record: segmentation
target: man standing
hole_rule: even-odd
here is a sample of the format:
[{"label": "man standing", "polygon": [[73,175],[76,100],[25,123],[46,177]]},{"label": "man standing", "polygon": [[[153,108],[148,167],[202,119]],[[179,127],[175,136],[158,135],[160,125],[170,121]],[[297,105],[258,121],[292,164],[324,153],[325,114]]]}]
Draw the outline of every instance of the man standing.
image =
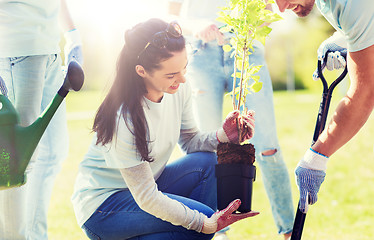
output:
[{"label": "man standing", "polygon": [[[222,44],[230,42],[231,34],[222,34],[219,29],[223,24],[214,20],[218,17],[219,7],[225,7],[227,2],[223,0],[169,0],[169,13],[181,16],[180,22],[187,39],[192,45],[196,52],[190,57],[186,77],[190,81],[194,92],[193,100],[195,115],[199,128],[205,131],[210,131],[220,126],[222,122],[223,101],[224,93],[232,91],[233,80],[232,75],[234,71],[234,58],[230,57],[231,53],[223,51]],[[257,40],[254,44],[254,51],[249,57],[250,65],[262,65],[258,74],[263,85],[262,91],[254,94],[248,94],[246,98],[246,108],[255,110],[256,118],[255,134],[251,141],[256,149],[256,161],[262,173],[262,178],[270,203],[274,220],[279,234],[283,235],[285,239],[288,239],[292,231],[294,214],[290,182],[288,172],[278,140],[275,121],[272,84],[265,60],[265,47]],[[220,240],[229,238],[220,236]],[[223,234],[219,232],[216,237],[218,240],[218,235]]]},{"label": "man standing", "polygon": [[[64,0],[21,0],[17,1],[5,0],[0,0],[0,75],[4,80],[9,98],[19,115],[21,125],[28,126],[39,116],[48,105],[62,85],[64,77],[61,69],[60,46],[59,48],[60,36],[59,19],[60,9],[62,18],[65,22],[66,30],[65,38],[67,43],[65,53],[67,62],[73,59],[81,62],[82,56],[81,45],[78,32],[73,25]],[[67,157],[68,147],[68,137],[65,104],[62,103],[49,124],[26,170],[27,180],[26,184],[20,187],[0,191],[0,239],[5,240],[16,240],[20,239],[43,240],[47,239],[47,212],[55,178],[60,169],[63,160]]]}]

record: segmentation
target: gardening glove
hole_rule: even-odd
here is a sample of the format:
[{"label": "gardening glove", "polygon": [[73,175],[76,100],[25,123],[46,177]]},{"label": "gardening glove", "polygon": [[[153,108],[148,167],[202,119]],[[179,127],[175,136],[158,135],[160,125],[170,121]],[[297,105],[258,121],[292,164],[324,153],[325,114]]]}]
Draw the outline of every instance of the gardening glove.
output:
[{"label": "gardening glove", "polygon": [[81,40],[79,32],[77,29],[72,29],[74,30],[67,31],[64,35],[66,42],[64,49],[65,59],[65,66],[69,66],[67,65],[73,60],[77,61],[81,66],[83,63],[82,43]]},{"label": "gardening glove", "polygon": [[217,232],[226,227],[242,219],[258,215],[259,213],[260,212],[255,212],[253,211],[245,213],[235,214],[234,213],[239,207],[241,203],[242,202],[238,199],[237,199],[233,201],[223,210],[215,212],[210,218],[205,219],[203,224],[202,233],[209,234],[211,234]]},{"label": "gardening glove", "polygon": [[[344,36],[340,32],[336,31],[333,35],[324,41],[317,50],[318,58],[321,62],[321,70],[323,71],[325,67],[330,71],[336,69],[345,68],[346,64],[347,48],[347,44]],[[313,80],[319,80],[318,69],[316,69],[313,74]]]},{"label": "gardening glove", "polygon": [[239,117],[240,113],[238,110],[236,110],[229,113],[226,118],[223,124],[223,127],[217,130],[217,138],[220,143],[225,142],[229,142],[239,144],[239,132],[238,128],[242,129],[241,130],[241,142],[251,139],[253,137],[255,124],[254,115],[255,115],[254,111],[250,111],[246,114]]},{"label": "gardening glove", "polygon": [[0,93],[5,96],[7,96],[7,89],[5,85],[5,83],[1,77],[0,75]]},{"label": "gardening glove", "polygon": [[299,207],[302,212],[306,213],[308,209],[308,204],[314,204],[318,200],[317,194],[324,179],[326,175],[326,172],[328,157],[325,156],[317,152],[311,148],[307,150],[304,156],[300,161],[295,171],[296,177],[296,182],[298,186],[300,194],[300,198]]}]

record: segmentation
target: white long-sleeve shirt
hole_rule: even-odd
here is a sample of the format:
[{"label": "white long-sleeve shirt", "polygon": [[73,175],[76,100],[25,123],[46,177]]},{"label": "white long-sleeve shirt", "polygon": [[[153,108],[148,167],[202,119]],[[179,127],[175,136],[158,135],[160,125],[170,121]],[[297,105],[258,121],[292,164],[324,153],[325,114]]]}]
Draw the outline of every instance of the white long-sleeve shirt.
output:
[{"label": "white long-sleeve shirt", "polygon": [[[181,203],[177,203],[156,190],[155,180],[161,175],[177,143],[187,152],[206,151],[215,151],[218,141],[214,132],[210,133],[202,133],[197,130],[192,111],[190,85],[186,83],[181,85],[179,91],[174,94],[165,94],[161,102],[157,103],[144,99],[143,106],[149,129],[151,155],[155,162],[147,163],[142,162],[134,143],[134,137],[121,118],[118,123],[118,130],[111,143],[105,146],[97,145],[95,135],[88,152],[80,165],[72,200],[79,225],[82,226],[98,207],[113,193],[124,188],[129,188],[140,207],[143,207],[153,215],[177,225],[181,225],[200,232],[202,225],[202,220],[205,216],[188,208]],[[154,211],[158,208],[148,209],[150,199],[160,209],[170,209],[170,211]],[[139,186],[136,180],[140,174],[145,180]],[[126,171],[126,169],[136,170],[136,174],[130,174],[135,171]],[[141,196],[148,196],[146,202]]]}]

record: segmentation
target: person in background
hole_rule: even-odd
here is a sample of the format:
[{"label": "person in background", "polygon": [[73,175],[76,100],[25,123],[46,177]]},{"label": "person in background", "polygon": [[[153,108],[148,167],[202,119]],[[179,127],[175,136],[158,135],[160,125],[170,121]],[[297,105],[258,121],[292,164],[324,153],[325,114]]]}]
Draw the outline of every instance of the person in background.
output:
[{"label": "person in background", "polygon": [[[207,132],[200,132],[196,126],[192,112],[191,93],[190,85],[184,77],[188,61],[185,45],[185,41],[179,26],[176,22],[167,23],[159,19],[151,19],[136,25],[125,32],[125,43],[117,61],[117,74],[110,90],[98,110],[93,124],[94,137],[88,151],[80,165],[73,193],[72,200],[78,224],[90,239],[149,239],[156,240],[173,239],[178,240],[211,239],[215,232],[241,219],[257,215],[258,211],[238,214],[234,213],[240,204],[240,200],[234,200],[225,210],[217,211],[217,193],[214,169],[217,162],[216,149],[219,142],[228,142],[239,143],[238,124],[243,130],[242,141],[252,138],[254,127],[254,118],[252,112],[238,119],[239,111],[231,112],[218,130]],[[169,164],[169,160],[177,142],[187,154]]]},{"label": "person in background", "polygon": [[[229,43],[231,34],[222,34],[219,29],[223,24],[214,20],[218,17],[219,8],[227,4],[225,0],[169,0],[169,13],[180,17],[183,30],[188,32],[187,39],[195,52],[190,59],[186,78],[190,80],[193,91],[193,104],[198,125],[203,131],[209,131],[218,127],[222,119],[223,105],[224,93],[232,91],[234,66],[234,58],[230,57],[232,53],[223,51],[222,45]],[[265,60],[264,46],[257,40],[254,45],[254,51],[249,57],[250,64],[263,66],[258,74],[263,85],[261,92],[247,95],[245,106],[256,111],[256,133],[250,142],[256,147],[256,159],[262,174],[262,178],[267,194],[278,233],[283,235],[285,239],[289,238],[293,229],[294,213],[290,181],[287,167],[283,159],[282,152],[278,141],[274,111],[272,83]],[[221,230],[221,235],[218,239],[228,239]]]},{"label": "person in background", "polygon": [[[323,42],[318,50],[318,57],[330,70],[348,66],[348,71],[350,79],[350,87],[345,95],[341,100],[335,110],[330,121],[314,145],[310,148],[308,147],[305,154],[296,168],[295,172],[299,189],[300,195],[299,207],[302,212],[307,212],[308,204],[314,204],[317,200],[317,194],[326,175],[327,163],[330,157],[352,138],[362,127],[368,119],[373,110],[374,104],[374,70],[373,66],[374,62],[374,6],[372,0],[275,0],[281,12],[283,12],[287,9],[291,10],[300,17],[305,17],[310,13],[315,3],[322,14],[328,21],[340,34],[335,34]],[[340,52],[348,50],[347,61],[341,56]],[[314,74],[314,78],[319,77]]]},{"label": "person in background", "polygon": [[[64,77],[61,69],[60,46],[59,48],[60,36],[59,13],[64,23],[65,38],[67,43],[65,55],[66,63],[74,59],[82,63],[83,59],[79,34],[71,20],[64,0],[46,0],[30,1],[22,0],[18,1],[0,0],[0,75],[5,83],[9,98],[19,115],[21,126],[28,126],[37,119],[53,98],[63,83]],[[34,154],[26,171],[27,177],[27,183],[20,187],[0,191],[0,239],[5,240],[33,239],[41,240],[48,239],[47,214],[52,191],[55,179],[68,152],[68,134],[66,116],[65,103],[62,103],[49,124]]]}]

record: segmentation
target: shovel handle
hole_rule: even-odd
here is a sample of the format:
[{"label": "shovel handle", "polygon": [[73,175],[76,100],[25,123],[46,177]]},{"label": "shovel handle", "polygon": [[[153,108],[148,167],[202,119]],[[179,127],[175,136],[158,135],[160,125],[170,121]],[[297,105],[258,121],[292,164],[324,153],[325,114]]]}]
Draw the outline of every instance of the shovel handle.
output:
[{"label": "shovel handle", "polygon": [[[322,64],[320,60],[319,60],[317,65],[318,73],[322,82],[323,86],[323,92],[316,123],[313,137],[312,146],[314,145],[322,131],[324,130],[328,113],[330,103],[332,95],[334,89],[346,76],[348,71],[346,66],[344,70],[337,79],[328,86],[327,82],[322,72]],[[306,213],[303,213],[299,208],[300,204],[298,204],[292,233],[291,240],[300,240],[301,238],[304,225],[306,217]]]}]

